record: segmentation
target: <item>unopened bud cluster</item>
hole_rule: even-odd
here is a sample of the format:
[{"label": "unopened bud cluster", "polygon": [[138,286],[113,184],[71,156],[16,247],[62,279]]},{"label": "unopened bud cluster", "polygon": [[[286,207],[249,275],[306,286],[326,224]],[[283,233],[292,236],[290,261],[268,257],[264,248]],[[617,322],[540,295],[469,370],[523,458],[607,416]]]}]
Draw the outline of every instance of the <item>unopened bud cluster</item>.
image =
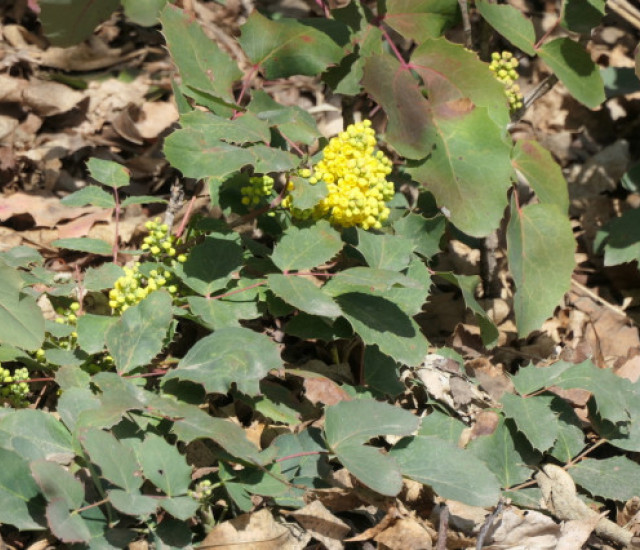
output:
[{"label": "unopened bud cluster", "polygon": [[[68,325],[75,328],[77,324],[77,313],[80,308],[79,302],[74,301],[66,308],[60,307],[56,309],[56,315],[55,322],[58,324]],[[74,329],[68,336],[61,338],[54,339],[57,345],[61,348],[70,350],[75,348],[77,333]],[[39,358],[38,354],[36,354],[36,358]]]},{"label": "unopened bud cluster", "polygon": [[160,288],[166,288],[172,295],[177,293],[178,287],[174,280],[174,275],[169,268],[179,262],[185,262],[187,258],[185,254],[177,254],[175,247],[175,237],[169,233],[169,227],[165,224],[161,224],[159,219],[149,221],[144,225],[149,231],[149,235],[144,239],[141,248],[149,253],[152,258],[166,266],[151,270],[147,276],[140,271],[140,262],[134,263],[132,267],[124,267],[125,274],[116,281],[113,288],[109,293],[109,306],[117,313],[123,313],[129,307],[138,303],[152,292]]},{"label": "unopened bud cluster", "polygon": [[12,375],[8,369],[0,367],[0,381],[2,384],[0,388],[0,397],[6,399],[15,407],[25,406],[27,403],[27,398],[29,391],[29,374],[27,368],[23,368],[15,369]]},{"label": "unopened bud cluster", "polygon": [[205,502],[212,496],[214,487],[211,481],[206,479],[197,483],[194,489],[188,491],[189,496],[202,502]]},{"label": "unopened bud cluster", "polygon": [[[292,196],[288,195],[283,202],[283,206],[290,209],[293,216],[299,218],[327,219],[334,225],[345,227],[359,226],[364,229],[379,228],[391,213],[386,204],[394,195],[394,185],[385,178],[391,173],[391,162],[382,151],[375,151],[376,144],[375,133],[368,119],[358,123],[350,125],[336,137],[332,138],[323,151],[323,158],[313,167],[313,171],[303,170],[300,175],[308,179],[311,185],[324,180],[328,190],[328,195],[310,210],[297,209]],[[294,190],[293,181],[288,183],[288,191]]]},{"label": "unopened bud cluster", "polygon": [[495,77],[505,86],[505,93],[509,102],[511,112],[518,110],[523,107],[523,97],[519,86],[516,82],[519,76],[517,70],[519,63],[512,53],[504,50],[502,53],[496,52],[492,53],[492,60],[489,66],[490,70],[494,73]]},{"label": "unopened bud cluster", "polygon": [[274,179],[267,175],[263,175],[261,176],[254,176],[250,177],[248,185],[244,186],[240,189],[242,195],[241,204],[251,207],[257,206],[264,198],[269,196],[272,194],[274,183]]}]

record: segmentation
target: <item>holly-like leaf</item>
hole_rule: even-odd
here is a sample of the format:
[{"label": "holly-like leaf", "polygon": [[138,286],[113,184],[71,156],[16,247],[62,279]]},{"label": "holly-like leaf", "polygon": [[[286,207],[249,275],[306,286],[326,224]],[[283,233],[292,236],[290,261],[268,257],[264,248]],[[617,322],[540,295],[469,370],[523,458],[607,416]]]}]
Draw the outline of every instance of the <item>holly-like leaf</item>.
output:
[{"label": "holly-like leaf", "polygon": [[358,228],[358,244],[356,248],[364,257],[370,268],[394,271],[401,271],[406,268],[411,260],[414,244],[412,240],[400,236],[388,235],[378,235],[370,233]]},{"label": "holly-like leaf", "polygon": [[560,167],[555,161],[550,153],[534,140],[521,140],[516,143],[512,160],[513,165],[526,179],[541,203],[546,204],[555,204],[564,212],[568,212],[569,200],[567,184]]},{"label": "holly-like leaf", "polygon": [[272,369],[279,369],[282,365],[277,345],[266,336],[244,328],[229,327],[221,329],[197,342],[187,353],[175,369],[168,372],[163,379],[164,383],[173,378],[192,381],[203,385],[208,393],[227,393],[234,382],[237,386],[239,391],[252,395],[259,393],[258,382]]},{"label": "holly-like leaf", "polygon": [[604,266],[610,266],[640,260],[640,209],[637,208],[625,211],[621,216],[611,220],[599,231],[598,240],[600,243],[604,243]]},{"label": "holly-like leaf", "polygon": [[575,467],[571,468],[570,473],[575,482],[592,496],[620,502],[625,502],[640,494],[640,465],[634,461],[622,456],[618,456],[601,460],[587,459],[580,461]]},{"label": "holly-like leaf", "polygon": [[0,332],[0,343],[7,344],[30,351],[38,349],[44,340],[44,317],[34,298],[20,292],[24,282],[17,270],[0,261],[0,304],[0,324],[3,328]]},{"label": "holly-like leaf", "polygon": [[52,45],[60,47],[72,46],[81,42],[90,36],[98,25],[110,17],[113,12],[119,7],[119,0],[39,0],[38,5],[40,9],[39,17],[45,34]]},{"label": "holly-like leaf", "polygon": [[122,315],[118,322],[109,328],[105,335],[106,345],[119,373],[125,374],[139,367],[147,364],[162,350],[164,339],[172,319],[171,295],[164,291],[154,291],[139,303],[128,308]]},{"label": "holly-like leaf", "polygon": [[469,451],[482,460],[485,464],[497,477],[504,489],[526,481],[532,474],[532,466],[536,464],[535,456],[531,451],[523,435],[517,431],[512,421],[500,417],[499,421],[493,433],[486,435],[482,435],[471,441],[468,447]]},{"label": "holly-like leaf", "polygon": [[371,388],[383,394],[394,396],[399,394],[405,389],[404,385],[399,380],[397,362],[390,357],[380,352],[377,346],[366,346],[364,356],[364,376],[366,385]]},{"label": "holly-like leaf", "polygon": [[485,0],[478,0],[477,5],[478,10],[484,19],[497,31],[505,38],[515,46],[531,56],[535,56],[534,44],[535,42],[535,30],[532,22],[518,9],[510,5],[504,4],[505,5],[492,4]]},{"label": "holly-like leaf", "polygon": [[186,494],[191,481],[191,468],[187,463],[184,456],[179,453],[176,447],[169,444],[160,436],[148,434],[140,448],[140,460],[144,476],[169,496],[177,496]]},{"label": "holly-like leaf", "polygon": [[190,496],[180,496],[182,497],[177,497],[159,500],[160,506],[178,520],[186,520],[193,517],[200,506],[199,502]]},{"label": "holly-like leaf", "polygon": [[240,144],[266,142],[267,144],[270,140],[269,124],[249,111],[238,118],[231,120],[208,112],[198,111],[192,111],[180,116],[180,125],[184,128],[190,128],[205,133],[211,138],[215,138],[228,143]]},{"label": "holly-like leaf", "polygon": [[84,485],[67,470],[58,464],[44,460],[35,460],[30,465],[32,475],[42,492],[49,501],[60,500],[70,509],[79,508],[84,500]]},{"label": "holly-like leaf", "polygon": [[38,530],[45,528],[44,513],[44,500],[40,495],[40,491],[31,474],[28,461],[19,454],[4,448],[0,448],[0,462],[2,466],[0,470],[0,522],[11,525],[21,530]]},{"label": "holly-like leaf", "polygon": [[139,491],[126,491],[119,489],[112,489],[107,492],[110,502],[116,509],[124,514],[135,516],[146,516],[152,514],[157,508],[159,503],[157,498],[141,494]]},{"label": "holly-like leaf", "polygon": [[367,345],[377,345],[381,351],[395,360],[409,366],[415,366],[421,363],[426,355],[428,343],[414,320],[404,312],[394,303],[382,297],[360,292],[349,292],[340,295],[335,298],[345,317]]},{"label": "holly-like leaf", "polygon": [[105,240],[85,237],[78,238],[74,238],[56,239],[50,244],[57,247],[76,251],[105,256],[111,256],[113,253],[113,246]]},{"label": "holly-like leaf", "polygon": [[294,226],[289,227],[280,241],[275,247],[271,258],[274,264],[284,272],[308,269],[318,266],[330,260],[341,250],[343,245],[339,233],[331,227],[327,221],[321,220],[310,227],[300,229]]},{"label": "holly-like leaf", "polygon": [[135,196],[128,197],[121,202],[121,207],[126,207],[132,205],[152,204],[155,203],[167,204],[169,202],[164,198],[147,195],[137,195]]},{"label": "holly-like leaf", "polygon": [[77,334],[78,344],[83,351],[90,354],[98,353],[104,350],[105,346],[105,334],[112,326],[118,322],[118,318],[100,315],[86,314],[79,317],[77,321]]},{"label": "holly-like leaf", "polygon": [[585,445],[585,436],[582,429],[582,423],[574,411],[573,407],[566,401],[558,397],[554,399],[551,406],[553,411],[557,413],[558,432],[556,442],[549,453],[563,463],[567,463],[577,456],[581,452]]},{"label": "holly-like leaf", "polygon": [[137,473],[140,467],[132,450],[120,442],[110,433],[97,429],[92,429],[82,434],[81,440],[92,461],[99,466],[103,477],[118,486],[128,491],[138,489],[142,484],[143,480]]},{"label": "holly-like leaf", "polygon": [[400,491],[402,484],[400,472],[395,462],[376,449],[362,446],[370,439],[379,435],[409,435],[418,428],[419,418],[406,410],[376,401],[364,400],[344,401],[326,408],[325,427],[326,440],[330,448],[350,472],[366,485],[383,495],[394,496]]},{"label": "holly-like leaf", "polygon": [[160,20],[170,53],[180,72],[184,84],[186,88],[185,92],[200,101],[205,94],[221,100],[217,112],[222,116],[228,116],[231,111],[227,106],[235,103],[233,92],[233,84],[242,77],[242,73],[235,62],[217,46],[216,42],[207,37],[198,23],[189,15],[168,3],[161,13]]},{"label": "holly-like leaf", "polygon": [[422,419],[421,424],[416,436],[429,437],[435,436],[441,439],[457,445],[459,441],[465,426],[460,420],[441,412],[436,409],[427,416]]},{"label": "holly-like leaf", "polygon": [[230,299],[209,299],[197,296],[191,296],[187,298],[192,313],[201,319],[203,325],[212,330],[217,330],[225,327],[240,326],[239,320],[244,319],[253,319],[259,317],[256,301],[240,301],[242,294],[239,293],[228,297]]},{"label": "holly-like leaf", "polygon": [[438,37],[447,29],[456,24],[460,18],[459,5],[455,0],[395,0],[387,3],[387,11],[384,21],[403,36],[414,40],[419,43],[427,38]]},{"label": "holly-like leaf", "polygon": [[243,249],[236,241],[234,236],[229,236],[218,234],[210,234],[199,244],[193,247],[185,263],[176,267],[175,271],[185,284],[198,293],[204,295],[208,295],[225,287],[230,280],[233,273],[243,265]]},{"label": "holly-like leaf", "polygon": [[83,284],[85,289],[89,291],[98,291],[113,288],[116,280],[124,275],[124,270],[118,265],[111,263],[106,263],[96,268],[92,267],[88,268],[84,275]]},{"label": "holly-like leaf", "polygon": [[307,178],[292,176],[289,181],[294,185],[293,189],[288,192],[291,197],[296,208],[303,209],[310,209],[315,206],[328,195],[328,189],[325,181],[319,181],[312,185]]},{"label": "holly-like leaf", "polygon": [[338,62],[343,56],[343,49],[326,34],[310,26],[292,19],[284,18],[274,21],[263,16],[256,9],[241,29],[240,44],[252,63],[260,66],[267,79],[284,78],[295,75],[317,75],[330,65]]},{"label": "holly-like leaf", "polygon": [[403,439],[390,450],[391,457],[395,458],[403,475],[421,483],[431,486],[438,495],[446,499],[451,499],[475,506],[487,506],[496,502],[500,494],[500,482],[484,463],[471,453],[462,449],[447,441],[434,437],[415,437]]},{"label": "holly-like leaf", "polygon": [[46,516],[52,532],[55,536],[64,542],[71,543],[85,543],[91,541],[91,534],[87,524],[80,515],[69,509],[66,503],[62,498],[48,503],[46,510]]},{"label": "holly-like leaf", "polygon": [[593,27],[598,26],[605,14],[605,10],[606,0],[564,0],[561,13],[563,14],[561,22],[561,26],[570,31],[585,34],[589,33]]},{"label": "holly-like leaf", "polygon": [[78,207],[89,205],[106,208],[115,208],[115,201],[112,195],[96,185],[90,185],[64,197],[61,201],[61,203],[67,206]]},{"label": "holly-like leaf", "polygon": [[557,418],[550,407],[554,397],[550,395],[543,395],[526,398],[505,392],[501,400],[505,416],[512,419],[521,433],[523,433],[534,449],[543,452],[551,448],[558,437],[559,429]]},{"label": "holly-like leaf", "polygon": [[269,289],[286,302],[300,310],[311,314],[333,318],[340,316],[342,313],[337,304],[324,292],[310,281],[301,277],[292,275],[270,274],[267,279]]},{"label": "holly-like leaf", "polygon": [[87,163],[87,167],[92,178],[98,182],[110,187],[115,188],[123,187],[128,185],[130,180],[130,174],[126,167],[113,161],[105,160],[97,158],[91,158]]},{"label": "holly-like leaf", "polygon": [[383,292],[387,291],[396,285],[403,287],[414,289],[419,289],[423,286],[420,282],[395,271],[383,270],[366,267],[355,267],[339,272],[327,282],[323,288],[326,292],[333,296],[352,291],[379,292]]},{"label": "holly-like leaf", "polygon": [[158,23],[158,18],[161,10],[166,4],[168,0],[121,0],[125,15],[128,19],[138,25],[149,27],[154,26]]},{"label": "holly-like leaf", "polygon": [[567,37],[561,37],[546,43],[537,50],[541,59],[547,63],[559,79],[567,88],[571,95],[586,106],[593,109],[599,106],[605,99],[604,86],[602,78],[597,67],[587,52],[581,45]]},{"label": "holly-like leaf", "polygon": [[446,220],[444,216],[440,215],[433,218],[426,218],[418,214],[410,213],[392,224],[395,234],[413,240],[415,251],[425,257],[431,258],[440,252],[440,241],[445,232]]},{"label": "holly-like leaf", "polygon": [[554,310],[570,287],[572,274],[575,263],[574,257],[575,245],[571,224],[565,213],[555,204],[536,204],[518,208],[513,203],[511,217],[507,230],[507,250],[509,266],[516,286],[514,309],[519,336],[524,336],[540,328],[543,322],[552,315]]},{"label": "holly-like leaf", "polygon": [[[58,400],[57,407],[57,411],[62,421],[70,431],[74,431],[76,426],[76,420],[83,411],[96,410],[100,409],[101,403],[99,399],[87,388],[72,387],[65,390]],[[74,370],[78,370],[74,366]]]},{"label": "holly-like leaf", "polygon": [[0,419],[0,447],[14,451],[24,458],[31,460],[44,459],[65,462],[71,459],[75,454],[73,448],[71,435],[61,422],[52,415],[41,410],[31,409],[14,410]]}]

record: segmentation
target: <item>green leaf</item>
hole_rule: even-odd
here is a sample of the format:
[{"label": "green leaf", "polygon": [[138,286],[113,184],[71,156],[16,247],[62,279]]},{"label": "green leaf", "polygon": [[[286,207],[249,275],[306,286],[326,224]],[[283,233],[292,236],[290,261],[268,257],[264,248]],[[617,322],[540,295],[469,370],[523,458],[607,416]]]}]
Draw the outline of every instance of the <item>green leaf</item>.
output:
[{"label": "green leaf", "polygon": [[240,269],[243,264],[243,249],[235,240],[236,236],[227,236],[220,234],[211,234],[206,237],[203,242],[193,247],[186,262],[176,267],[176,275],[181,278],[184,283],[198,293],[204,295],[208,295],[225,287],[230,280],[234,272]]},{"label": "green leaf", "polygon": [[110,502],[116,509],[124,514],[135,516],[147,516],[155,512],[159,503],[157,498],[140,494],[138,491],[126,491],[118,489],[110,489],[107,493]]},{"label": "green leaf", "polygon": [[119,320],[115,317],[104,316],[100,315],[84,314],[78,318],[76,331],[77,331],[78,344],[81,349],[89,354],[95,354],[104,350],[105,346],[105,335],[113,325],[115,325]]},{"label": "green leaf", "polygon": [[367,267],[356,267],[343,270],[339,272],[326,283],[323,289],[331,295],[336,296],[351,291],[372,291],[382,292],[387,291],[396,285],[413,289],[420,289],[423,285],[419,282],[400,273],[392,271],[375,269]]},{"label": "green leaf", "polygon": [[624,503],[640,493],[640,465],[634,461],[622,456],[618,456],[601,460],[587,459],[580,461],[575,467],[571,468],[570,473],[576,484],[593,496]]},{"label": "green leaf", "polygon": [[212,138],[218,139],[228,143],[239,144],[270,142],[269,124],[249,111],[238,118],[231,120],[211,113],[200,111],[192,111],[180,116],[180,123],[183,128],[196,130],[206,134]]},{"label": "green leaf", "polygon": [[343,57],[343,49],[326,34],[293,19],[282,18],[277,21],[270,20],[263,16],[256,10],[251,15],[242,28],[239,42],[252,63],[260,66],[267,79],[284,78],[295,75],[317,75],[330,65],[338,62]]},{"label": "green leaf", "polygon": [[51,245],[61,248],[105,256],[111,256],[113,253],[113,246],[104,240],[84,237],[78,238],[67,238],[54,240]]},{"label": "green leaf", "polygon": [[459,420],[451,416],[449,416],[437,410],[433,410],[430,414],[422,419],[420,427],[416,436],[429,437],[434,436],[447,441],[457,446],[462,433],[466,426]]},{"label": "green leaf", "polygon": [[71,543],[88,543],[91,539],[91,533],[87,525],[80,515],[69,510],[64,500],[59,499],[49,502],[46,510],[46,514],[52,533],[59,539],[64,542]]},{"label": "green leaf", "polygon": [[456,0],[394,0],[387,3],[387,11],[384,21],[403,36],[414,40],[419,43],[427,38],[438,37],[447,29],[459,22],[459,6]]},{"label": "green leaf", "polygon": [[65,427],[51,414],[37,409],[19,409],[12,412],[0,418],[0,446],[5,449],[15,451],[21,456],[29,460],[36,460],[41,459],[52,460],[64,463],[76,455],[73,449],[71,435]]},{"label": "green leaf", "polygon": [[165,336],[172,320],[171,296],[167,292],[159,290],[150,294],[142,301],[126,310],[116,324],[110,327],[105,334],[105,341],[110,354],[113,358],[119,374],[126,374],[139,367],[147,364],[162,350]]},{"label": "green leaf", "polygon": [[577,456],[581,452],[585,445],[585,436],[581,428],[582,423],[574,411],[573,407],[566,401],[560,398],[555,398],[552,403],[552,408],[558,415],[558,437],[550,454],[563,463],[567,463]]},{"label": "green leaf", "polygon": [[145,477],[170,497],[186,494],[191,481],[191,468],[187,463],[184,456],[179,453],[176,447],[169,444],[161,437],[153,434],[148,434],[140,448],[140,462]]},{"label": "green leaf", "polygon": [[295,207],[301,209],[310,209],[315,206],[328,195],[328,189],[325,181],[319,181],[312,185],[307,178],[294,176],[289,179],[294,185],[293,190],[289,191],[289,195],[292,197]]},{"label": "green leaf", "polygon": [[32,247],[23,245],[13,247],[6,251],[0,252],[0,261],[1,261],[12,267],[27,267],[33,264],[38,264],[42,263],[43,259],[42,255]]},{"label": "green leaf", "polygon": [[66,47],[80,43],[90,36],[98,25],[110,17],[113,12],[119,7],[119,0],[102,0],[98,3],[93,0],[39,0],[40,13],[39,17],[45,34],[53,46]]},{"label": "green leaf", "polygon": [[113,188],[119,188],[129,185],[130,181],[130,174],[127,168],[122,165],[115,162],[96,158],[92,158],[87,161],[87,167],[92,178],[100,183]]},{"label": "green leaf", "polygon": [[60,202],[66,206],[77,207],[82,207],[87,205],[91,205],[104,208],[115,208],[115,201],[112,195],[96,185],[89,185],[63,198]]},{"label": "green leaf", "polygon": [[366,346],[364,354],[364,378],[367,387],[374,389],[383,394],[395,396],[404,391],[405,387],[399,380],[398,366],[396,361],[390,357],[380,352],[377,346]]},{"label": "green leaf", "polygon": [[[216,42],[207,37],[200,26],[190,15],[168,3],[161,13],[160,20],[170,53],[180,72],[184,85],[193,90],[219,98],[228,104],[235,104],[235,98],[233,94],[233,84],[242,77],[242,73],[235,62],[217,46]],[[231,110],[222,106],[217,112],[224,116],[231,115]],[[186,88],[187,95],[192,95]]]},{"label": "green leaf", "polygon": [[39,489],[31,475],[29,464],[20,454],[0,447],[0,462],[2,466],[0,470],[0,522],[11,525],[21,530],[35,530],[44,529],[46,524],[44,520],[44,502],[40,494]]},{"label": "green leaf", "polygon": [[415,281],[418,285],[395,286],[389,290],[383,293],[379,292],[371,292],[384,297],[393,302],[401,308],[403,312],[410,316],[414,316],[421,312],[422,307],[427,300],[431,283],[431,276],[429,270],[423,261],[414,255],[408,268],[406,273],[410,281]]},{"label": "green leaf", "polygon": [[[291,480],[297,477],[316,478],[321,478],[328,474],[330,468],[327,461],[326,454],[327,450],[318,428],[312,427],[299,433],[286,433],[279,435],[271,444],[277,448],[279,458],[289,457],[281,462],[282,474]],[[303,454],[314,452],[318,454]]]},{"label": "green leaf", "polygon": [[581,45],[567,37],[561,37],[546,43],[538,49],[539,56],[554,72],[561,82],[565,85],[572,96],[586,106],[593,109],[599,106],[605,99],[604,87],[602,79],[597,67],[589,55]]},{"label": "green leaf", "polygon": [[309,280],[293,275],[269,274],[267,280],[269,289],[286,302],[300,310],[311,314],[333,318],[340,316],[342,313],[337,304],[324,292]]},{"label": "green leaf", "polygon": [[559,428],[556,416],[550,407],[554,397],[550,395],[542,395],[526,398],[505,392],[501,400],[505,416],[512,419],[521,433],[523,433],[534,449],[543,452],[551,448],[554,444],[558,436]]},{"label": "green leaf", "polygon": [[280,241],[275,247],[271,258],[274,264],[284,272],[308,269],[318,266],[330,260],[341,250],[343,245],[339,233],[333,229],[327,221],[321,220],[310,227],[300,229],[294,226],[289,227]]},{"label": "green leaf", "polygon": [[255,171],[260,173],[287,171],[292,170],[298,165],[299,159],[287,151],[262,145],[256,145],[249,147],[238,147],[227,143],[201,129],[193,128],[186,128],[174,132],[165,140],[164,153],[171,164],[182,172],[184,176],[200,179],[209,178],[223,179],[247,165],[254,165]]},{"label": "green leaf", "polygon": [[523,15],[522,11],[510,5],[504,5],[492,4],[485,0],[478,0],[476,5],[483,18],[497,31],[505,38],[515,46],[530,56],[535,56],[534,44],[535,42],[535,30],[532,22]]},{"label": "green leaf", "polygon": [[111,433],[97,429],[91,429],[83,433],[80,438],[93,463],[99,466],[103,477],[118,486],[128,491],[137,489],[142,485],[143,479],[137,474],[139,467],[134,452],[115,438]]},{"label": "green leaf", "polygon": [[491,435],[481,435],[469,443],[468,450],[484,462],[487,467],[496,475],[502,487],[507,488],[523,482],[532,476],[533,470],[528,465],[533,466],[536,462],[535,457],[522,434],[517,431],[512,421],[500,417],[498,424]]},{"label": "green leaf", "polygon": [[428,342],[413,319],[406,314],[394,303],[382,297],[358,292],[350,292],[339,295],[335,298],[345,317],[361,337],[365,344],[378,346],[383,353],[408,366],[416,366],[422,362],[427,351]]},{"label": "green leaf", "polygon": [[0,303],[0,324],[3,328],[0,332],[0,343],[7,344],[30,351],[38,349],[44,340],[44,317],[34,298],[20,292],[23,285],[22,279],[17,271],[0,261]]},{"label": "green leaf", "polygon": [[148,195],[139,195],[128,197],[121,202],[121,207],[124,207],[132,205],[150,204],[155,203],[160,203],[167,204],[168,202],[167,200],[160,197],[156,197]]},{"label": "green leaf", "polygon": [[446,221],[445,217],[440,215],[433,218],[426,218],[418,214],[410,213],[393,224],[394,234],[413,240],[415,251],[420,254],[428,258],[431,258],[441,251],[440,242],[444,234],[446,225]]},{"label": "green leaf", "polygon": [[125,274],[123,269],[118,265],[111,263],[106,263],[96,268],[91,267],[86,270],[83,282],[84,288],[89,291],[98,291],[113,288],[116,280]]},{"label": "green leaf", "polygon": [[567,184],[560,167],[555,161],[550,153],[535,140],[521,140],[516,143],[512,160],[513,167],[524,176],[542,204],[556,204],[562,212],[568,212],[569,206],[569,200]]},{"label": "green leaf", "polygon": [[326,408],[325,425],[325,434],[328,445],[348,470],[367,486],[384,495],[395,496],[402,488],[402,480],[396,463],[376,449],[362,446],[371,438],[380,435],[408,435],[417,429],[420,419],[408,411],[384,403],[366,399],[351,401],[344,401]]},{"label": "green leaf", "polygon": [[200,318],[205,326],[212,330],[216,330],[226,327],[235,327],[240,326],[239,319],[253,319],[259,317],[256,301],[241,301],[242,292],[224,299],[212,299],[196,296],[191,296],[187,298],[192,313]]},{"label": "green leaf", "polygon": [[84,388],[72,387],[64,391],[58,400],[57,407],[57,412],[60,416],[61,420],[70,431],[74,431],[76,427],[76,420],[83,411],[95,411],[101,408],[101,403],[91,390]]},{"label": "green leaf", "polygon": [[57,370],[55,374],[55,382],[59,385],[61,390],[65,390],[73,388],[89,388],[91,377],[87,372],[70,366],[66,366]]},{"label": "green leaf", "polygon": [[282,365],[277,345],[266,336],[244,328],[229,327],[221,329],[197,342],[173,370],[168,372],[163,378],[163,382],[176,378],[202,384],[208,393],[227,393],[234,382],[237,386],[239,391],[252,395],[259,393],[258,382],[272,369],[279,369]]},{"label": "green leaf", "polygon": [[167,0],[121,0],[124,10],[125,16],[134,23],[143,26],[150,27],[158,24],[158,18],[161,10],[167,2]]},{"label": "green leaf", "polygon": [[599,25],[605,13],[606,0],[565,0],[563,1],[561,26],[570,31],[584,34],[588,34],[592,28]]},{"label": "green leaf", "polygon": [[61,500],[68,509],[79,508],[84,500],[84,485],[67,470],[56,463],[43,460],[35,460],[30,465],[33,477],[48,501]]},{"label": "green leaf", "polygon": [[472,506],[489,506],[496,503],[500,495],[500,482],[484,463],[469,452],[459,448],[455,445],[435,437],[416,437],[403,439],[391,449],[390,455],[396,459],[403,475],[421,483],[431,486],[437,494],[443,498],[459,501]]},{"label": "green leaf", "polygon": [[411,260],[414,244],[412,240],[395,235],[373,234],[358,228],[357,232],[358,236],[358,244],[356,248],[364,257],[366,262],[371,268],[388,270],[393,271],[400,271],[406,268]]},{"label": "green leaf", "polygon": [[267,122],[269,126],[276,127],[291,140],[297,143],[303,143],[309,145],[321,136],[316,124],[315,120],[311,114],[297,106],[285,106],[277,102],[262,90],[252,90],[251,101],[247,108],[251,112],[255,114],[259,119]]},{"label": "green leaf", "polygon": [[540,328],[543,322],[553,314],[553,310],[561,301],[564,294],[570,289],[571,277],[575,264],[574,256],[575,246],[571,224],[566,214],[554,204],[536,204],[518,208],[512,203],[512,213],[507,229],[507,253],[509,266],[516,288],[514,300],[514,309],[519,336],[524,336]]},{"label": "green leaf", "polygon": [[475,298],[475,292],[480,282],[479,276],[474,276],[458,275],[454,273],[446,272],[439,272],[437,275],[458,286],[461,290],[466,307],[472,310],[475,316],[481,331],[482,342],[488,348],[495,346],[498,340],[499,332],[496,326],[488,315]]},{"label": "green leaf", "polygon": [[166,499],[161,499],[159,502],[160,506],[178,520],[186,520],[193,517],[200,506],[199,502],[190,496],[183,496],[181,497],[177,497]]},{"label": "green leaf", "polygon": [[610,266],[640,260],[640,209],[626,210],[621,216],[609,221],[599,232],[599,239],[604,242],[604,266]]},{"label": "green leaf", "polygon": [[541,389],[546,388],[555,384],[555,379],[559,377],[565,370],[571,368],[572,364],[567,362],[559,361],[548,367],[542,367],[531,365],[519,369],[517,373],[511,379],[517,392],[522,395],[526,395],[536,392]]}]

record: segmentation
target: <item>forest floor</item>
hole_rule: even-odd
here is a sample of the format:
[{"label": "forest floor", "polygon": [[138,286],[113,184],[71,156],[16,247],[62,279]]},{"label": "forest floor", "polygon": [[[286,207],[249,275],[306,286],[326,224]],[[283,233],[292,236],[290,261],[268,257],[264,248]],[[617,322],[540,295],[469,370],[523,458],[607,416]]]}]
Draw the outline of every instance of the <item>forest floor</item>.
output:
[{"label": "forest floor", "polygon": [[[117,13],[84,44],[64,49],[47,47],[34,13],[21,1],[1,3],[0,12],[0,252],[23,244],[38,249],[52,271],[68,272],[100,264],[99,256],[63,252],[50,244],[57,239],[89,236],[113,242],[114,222],[112,211],[94,207],[72,208],[62,205],[61,198],[87,185],[86,161],[92,157],[114,160],[126,166],[133,178],[128,193],[167,197],[176,175],[162,155],[163,138],[177,125],[178,113],[170,90],[175,71],[158,28],[143,28],[129,23]],[[503,250],[497,249],[501,295],[483,302],[500,330],[499,345],[489,352],[482,347],[477,326],[458,290],[442,285],[418,317],[421,327],[434,346],[448,345],[463,356],[467,373],[474,376],[491,398],[498,398],[510,384],[508,375],[527,363],[545,364],[560,359],[576,363],[591,356],[595,363],[635,382],[640,376],[640,274],[636,263],[607,268],[595,243],[602,226],[628,209],[640,207],[640,190],[620,183],[626,173],[640,158],[640,91],[613,89],[604,105],[592,112],[575,101],[559,83],[511,129],[514,139],[533,137],[553,153],[568,180],[574,233],[578,244],[572,286],[552,318],[527,339],[518,339],[511,305],[512,291]],[[323,134],[330,137],[343,129],[339,97],[331,95],[317,78],[300,78],[256,83],[284,105],[297,105],[313,113]],[[632,67],[640,30],[615,14],[608,14],[590,44],[591,56],[603,67]],[[246,2],[227,0],[225,7],[211,2],[190,2],[194,14],[210,37],[233,56],[235,39],[246,16]],[[447,250],[437,258],[437,269],[472,275],[481,275],[481,251],[460,241],[450,240]],[[140,243],[146,221],[162,214],[164,205],[128,207],[118,226],[122,246],[134,246]],[[464,523],[483,523],[485,515],[452,507],[448,548],[463,548],[472,545]],[[357,539],[361,546],[394,548],[391,518],[386,518]],[[533,16],[542,33],[556,20],[556,2],[511,2]],[[533,522],[530,531],[497,547],[547,548],[535,538],[549,533],[547,524]],[[266,9],[297,15],[315,13],[315,3],[299,0],[264,2]],[[525,94],[549,74],[543,65],[523,60],[521,86]],[[198,193],[192,212],[216,216],[205,190],[195,188],[186,191]],[[577,393],[568,396],[579,416],[586,419],[586,397]],[[434,399],[451,399],[451,387],[432,388]],[[331,509],[337,515],[351,509],[352,501]],[[400,528],[410,541],[411,526],[406,520]],[[187,213],[186,203],[175,217],[178,224]],[[418,548],[418,543],[406,542],[404,548]],[[20,547],[19,540],[5,542]]]}]

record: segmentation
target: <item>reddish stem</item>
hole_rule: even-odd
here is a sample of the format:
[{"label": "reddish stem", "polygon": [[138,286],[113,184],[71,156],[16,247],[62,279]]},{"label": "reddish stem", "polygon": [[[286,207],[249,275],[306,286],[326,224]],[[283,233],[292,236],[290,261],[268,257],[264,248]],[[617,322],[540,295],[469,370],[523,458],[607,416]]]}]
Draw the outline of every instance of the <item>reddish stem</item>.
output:
[{"label": "reddish stem", "polygon": [[117,261],[119,242],[119,225],[121,209],[118,187],[114,187],[115,211],[115,239],[112,251],[113,253],[113,263],[118,265]]},{"label": "reddish stem", "polygon": [[190,200],[187,209],[179,227],[175,235],[177,239],[180,238],[184,231],[192,214],[192,213],[196,198],[195,193]]},{"label": "reddish stem", "polygon": [[309,456],[323,454],[327,454],[330,452],[328,451],[308,451],[306,452],[301,452],[290,455],[276,459],[275,462],[281,462],[287,460],[305,456]]},{"label": "reddish stem", "polygon": [[[259,68],[259,64],[255,64],[257,65],[253,65],[251,69],[243,79],[242,83],[242,87],[236,103],[240,105],[249,87],[251,81],[254,75]],[[232,120],[236,119],[240,114],[240,110],[235,110],[232,116]]]}]

